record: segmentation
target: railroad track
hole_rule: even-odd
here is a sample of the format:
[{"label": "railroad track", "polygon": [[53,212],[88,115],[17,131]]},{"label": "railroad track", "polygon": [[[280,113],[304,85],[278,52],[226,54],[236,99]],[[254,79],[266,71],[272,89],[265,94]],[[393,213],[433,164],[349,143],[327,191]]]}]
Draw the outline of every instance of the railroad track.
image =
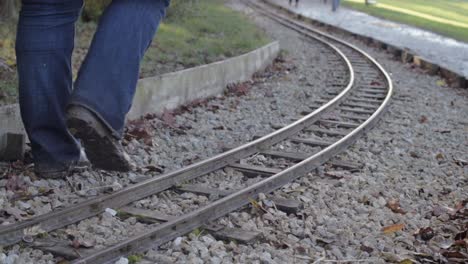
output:
[{"label": "railroad track", "polygon": [[[279,128],[273,133],[260,137],[248,143],[213,157],[159,177],[142,182],[111,194],[105,195],[76,204],[62,210],[49,213],[18,223],[0,228],[0,246],[8,246],[19,243],[61,255],[69,259],[74,259],[72,263],[104,263],[116,260],[122,256],[134,254],[162,244],[202,226],[206,226],[212,221],[248,204],[262,193],[267,194],[327,162],[332,166],[349,167],[346,163],[338,161],[330,161],[334,156],[343,151],[376,123],[388,104],[392,94],[392,82],[385,70],[369,55],[351,44],[314,29],[309,25],[296,21],[265,6],[248,1],[248,5],[274,21],[300,33],[311,41],[318,41],[329,47],[339,57],[339,61],[345,66],[347,72],[338,72],[339,79],[335,85],[333,81],[329,83],[330,88],[315,105],[310,106],[310,111],[302,113],[303,117],[286,126]],[[102,249],[80,249],[60,250],[53,244],[42,242],[35,235],[54,231],[102,213],[107,208],[113,208],[126,215],[144,216],[147,222],[146,232],[124,240],[112,246]],[[183,215],[171,216],[130,206],[134,202],[170,189],[207,195],[216,194],[219,198]],[[262,176],[259,181],[239,190],[227,191],[190,184],[190,182],[212,173],[229,167],[246,175]],[[275,159],[287,160],[289,165],[285,168],[263,167],[239,162],[259,154]],[[285,152],[273,147],[277,144],[285,142],[312,146],[320,150],[313,153],[295,152]]]}]

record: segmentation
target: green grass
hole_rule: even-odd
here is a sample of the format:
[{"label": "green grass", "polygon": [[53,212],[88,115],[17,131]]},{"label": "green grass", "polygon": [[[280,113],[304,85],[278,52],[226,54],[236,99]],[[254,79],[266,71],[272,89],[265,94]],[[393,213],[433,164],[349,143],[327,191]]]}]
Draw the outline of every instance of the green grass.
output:
[{"label": "green grass", "polygon": [[263,32],[256,27],[243,15],[224,6],[224,0],[204,0],[195,5],[188,14],[178,15],[174,14],[168,21],[160,26],[156,39],[146,54],[142,68],[142,76],[152,75],[153,70],[152,63],[165,63],[182,65],[188,67],[204,64],[245,53],[268,43],[268,40]]},{"label": "green grass", "polygon": [[[163,21],[153,42],[146,53],[141,66],[140,77],[146,77],[167,72],[213,62],[245,53],[267,44],[269,40],[264,32],[259,29],[242,14],[224,6],[224,0],[184,0],[176,2],[175,7],[169,10],[167,19]],[[6,24],[0,23],[0,59],[6,61],[14,71],[10,72],[3,72],[0,68],[0,104],[10,103],[16,100],[17,89],[16,70],[14,51],[14,40],[15,34],[14,23]],[[95,30],[97,26],[95,22],[78,22],[77,27],[76,41],[72,64],[73,72],[75,77],[85,56]]]},{"label": "green grass", "polygon": [[[367,6],[363,3],[366,1],[344,0],[343,5],[369,14],[375,16],[402,23],[411,25],[463,41],[468,42],[468,0],[377,0],[378,4],[374,6],[373,5]],[[409,11],[409,14],[405,12],[391,9],[392,7],[401,8]]]}]

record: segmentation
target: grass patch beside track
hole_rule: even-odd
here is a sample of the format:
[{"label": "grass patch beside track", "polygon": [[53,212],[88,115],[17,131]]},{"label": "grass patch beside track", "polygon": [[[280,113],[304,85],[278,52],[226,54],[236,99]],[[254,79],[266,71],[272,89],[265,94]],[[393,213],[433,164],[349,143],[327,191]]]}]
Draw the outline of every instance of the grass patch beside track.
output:
[{"label": "grass patch beside track", "polygon": [[381,0],[377,0],[377,5],[372,5],[366,6],[364,0],[344,0],[343,5],[359,11],[367,13],[371,15],[406,24],[411,25],[450,37],[461,41],[468,42],[468,0]]},{"label": "grass patch beside track", "polygon": [[[263,46],[270,41],[264,32],[259,29],[242,14],[228,8],[224,4],[225,0],[197,0],[180,13],[168,11],[168,16],[160,26],[157,36],[149,48],[143,60],[140,71],[140,77],[146,77],[209,63],[242,54]],[[7,23],[0,21],[0,63],[7,64],[9,69],[0,66],[0,105],[15,102],[17,97],[17,83],[14,44],[16,31],[15,22],[11,21]],[[77,22],[77,30],[72,65],[75,78],[80,65],[86,54],[97,26],[95,22],[81,22]]]}]

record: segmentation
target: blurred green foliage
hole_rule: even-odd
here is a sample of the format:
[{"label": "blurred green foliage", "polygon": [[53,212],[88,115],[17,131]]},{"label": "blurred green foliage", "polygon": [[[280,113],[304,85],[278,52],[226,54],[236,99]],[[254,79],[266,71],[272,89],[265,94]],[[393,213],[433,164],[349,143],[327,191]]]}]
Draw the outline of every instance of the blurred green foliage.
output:
[{"label": "blurred green foliage", "polygon": [[102,14],[111,1],[112,0],[85,0],[85,3],[84,8],[82,12],[82,18],[84,22],[92,21],[96,22]]},{"label": "blurred green foliage", "polygon": [[171,0],[170,8],[169,8],[167,12],[166,19],[169,21],[173,21],[178,19],[179,18],[184,17],[191,16],[195,15],[200,8],[200,2],[203,2],[203,0]]}]

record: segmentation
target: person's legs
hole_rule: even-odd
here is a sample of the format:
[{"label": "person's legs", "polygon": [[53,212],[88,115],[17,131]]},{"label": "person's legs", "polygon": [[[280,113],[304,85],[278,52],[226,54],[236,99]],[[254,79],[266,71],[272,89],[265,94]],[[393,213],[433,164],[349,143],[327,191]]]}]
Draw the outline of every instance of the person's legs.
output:
[{"label": "person's legs", "polygon": [[340,2],[340,0],[332,0],[332,11],[334,12],[338,9]]},{"label": "person's legs", "polygon": [[82,139],[88,157],[95,167],[107,170],[127,171],[131,168],[128,157],[118,141],[122,137],[126,115],[130,109],[135,91],[138,78],[140,63],[155,34],[170,0],[113,0],[102,16],[96,33],[88,53],[78,75],[72,97],[69,104],[67,124],[73,134],[78,138]]},{"label": "person's legs", "polygon": [[102,16],[91,46],[78,74],[70,105],[79,105],[87,108],[99,116],[112,130],[117,139],[122,136],[126,115],[130,109],[138,80],[140,63],[155,34],[161,20],[164,16],[169,0],[113,0]]},{"label": "person's legs", "polygon": [[19,98],[22,118],[31,143],[36,168],[44,168],[48,170],[59,170],[70,163],[78,160],[80,156],[79,145],[67,130],[65,120],[65,109],[71,93],[72,85],[71,56],[74,44],[75,23],[79,16],[84,0],[23,0],[18,26],[16,48],[19,82]]}]

